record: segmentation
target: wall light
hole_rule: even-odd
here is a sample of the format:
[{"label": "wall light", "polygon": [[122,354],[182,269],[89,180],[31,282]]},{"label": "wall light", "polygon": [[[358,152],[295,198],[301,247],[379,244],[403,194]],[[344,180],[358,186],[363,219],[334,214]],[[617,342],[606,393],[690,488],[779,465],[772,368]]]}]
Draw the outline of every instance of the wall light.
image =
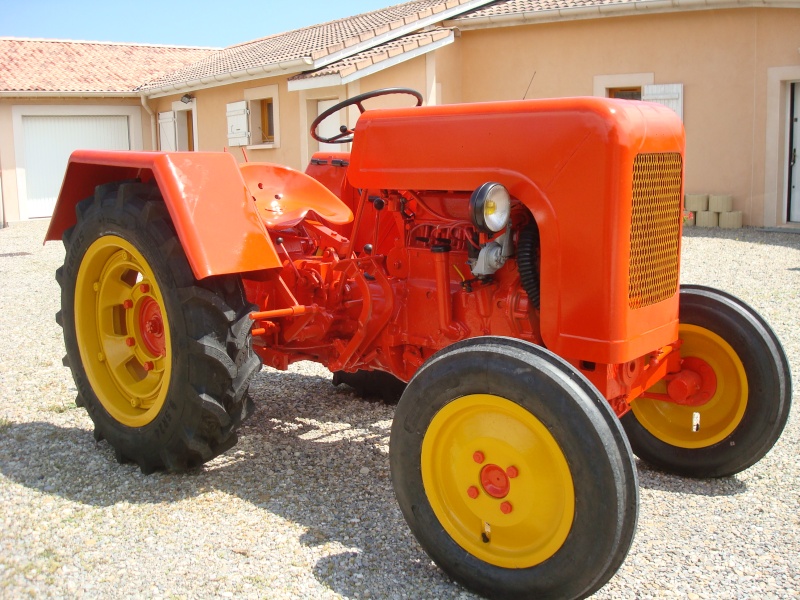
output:
[{"label": "wall light", "polygon": [[191,103],[194,98],[195,97],[187,93],[183,95],[180,99],[182,103],[187,104]]}]

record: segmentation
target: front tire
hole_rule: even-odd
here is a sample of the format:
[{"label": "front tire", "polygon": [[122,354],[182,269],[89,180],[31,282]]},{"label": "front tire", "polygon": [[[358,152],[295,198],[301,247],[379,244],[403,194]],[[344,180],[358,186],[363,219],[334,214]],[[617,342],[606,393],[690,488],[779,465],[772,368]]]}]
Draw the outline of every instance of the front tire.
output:
[{"label": "front tire", "polygon": [[161,468],[179,472],[200,465],[232,447],[237,442],[236,429],[252,411],[252,401],[247,392],[250,380],[262,364],[251,348],[249,311],[253,308],[246,300],[240,279],[234,276],[208,278],[200,282],[195,280],[156,185],[125,181],[98,187],[94,196],[77,204],[77,224],[64,233],[65,262],[55,275],[62,289],[62,308],[56,319],[63,327],[66,350],[65,362],[71,369],[79,393],[75,403],[86,408],[95,425],[95,438],[108,440],[120,462],[135,461],[145,473]]},{"label": "front tire", "polygon": [[400,401],[392,427],[390,461],[395,493],[405,518],[423,548],[448,575],[477,592],[491,598],[584,598],[603,586],[619,568],[633,540],[638,510],[637,477],[630,450],[620,425],[604,399],[572,366],[548,351],[520,340],[483,336],[457,343],[435,354],[415,374]]},{"label": "front tire", "polygon": [[641,398],[632,402],[632,410],[621,419],[635,455],[665,471],[688,477],[724,477],[743,471],[764,457],[777,441],[788,419],[791,402],[791,379],[788,361],[778,338],[763,318],[744,302],[724,292],[701,286],[682,286],[680,293],[680,317],[681,357],[701,359],[713,369],[717,382],[716,391],[709,401],[700,406],[685,406],[661,400]]}]

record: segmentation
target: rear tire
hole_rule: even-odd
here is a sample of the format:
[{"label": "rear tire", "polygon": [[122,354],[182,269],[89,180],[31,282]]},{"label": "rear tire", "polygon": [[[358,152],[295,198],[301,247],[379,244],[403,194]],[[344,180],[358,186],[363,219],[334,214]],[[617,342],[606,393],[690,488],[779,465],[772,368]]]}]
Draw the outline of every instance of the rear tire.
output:
[{"label": "rear tire", "polygon": [[594,387],[570,365],[547,350],[516,339],[482,336],[454,344],[432,356],[416,373],[399,402],[392,428],[390,460],[394,490],[404,517],[423,548],[447,574],[469,588],[490,598],[584,598],[602,587],[620,567],[632,543],[638,512],[637,476],[629,446],[616,417]]},{"label": "rear tire", "polygon": [[71,369],[79,393],[75,403],[86,408],[95,425],[95,439],[107,439],[120,462],[135,461],[146,474],[160,468],[178,472],[198,466],[232,447],[237,441],[236,430],[254,407],[247,392],[250,380],[262,365],[252,348],[249,313],[254,307],[247,302],[239,276],[210,277],[201,281],[195,280],[156,185],[127,182],[99,186],[94,196],[77,204],[77,224],[64,233],[65,262],[55,275],[62,289],[62,308],[56,319],[62,325],[67,353],[65,362]]},{"label": "rear tire", "polygon": [[[709,402],[701,406],[684,406],[653,399],[641,398],[632,402],[632,410],[621,419],[635,455],[665,471],[688,477],[724,477],[743,471],[764,457],[777,441],[788,419],[792,396],[789,364],[778,338],[763,318],[741,300],[718,290],[701,286],[682,286],[680,293],[680,334],[684,342],[680,352],[683,357],[694,356],[704,360],[715,369],[718,389]],[[699,431],[691,432],[694,412],[699,416]]]}]

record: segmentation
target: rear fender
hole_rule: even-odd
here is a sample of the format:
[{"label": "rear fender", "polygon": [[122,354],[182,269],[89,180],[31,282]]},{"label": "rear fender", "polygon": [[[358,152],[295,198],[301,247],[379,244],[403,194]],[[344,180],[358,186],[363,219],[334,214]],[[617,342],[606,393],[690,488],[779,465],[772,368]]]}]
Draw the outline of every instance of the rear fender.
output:
[{"label": "rear fender", "polygon": [[161,192],[179,238],[195,276],[200,279],[210,276],[281,268],[282,264],[259,216],[234,158],[228,153],[203,153],[123,152],[80,150],[71,155],[52,219],[45,240],[59,240],[64,231],[76,223],[75,207],[82,199],[92,196],[96,186],[127,179],[155,180]]}]

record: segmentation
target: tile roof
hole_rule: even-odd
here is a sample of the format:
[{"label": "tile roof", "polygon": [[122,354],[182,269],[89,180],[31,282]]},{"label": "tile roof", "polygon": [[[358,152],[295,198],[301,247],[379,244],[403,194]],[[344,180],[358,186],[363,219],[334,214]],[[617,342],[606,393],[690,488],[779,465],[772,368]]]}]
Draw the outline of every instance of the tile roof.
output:
[{"label": "tile roof", "polygon": [[350,56],[317,70],[303,73],[291,77],[289,81],[300,81],[335,75],[344,78],[389,60],[425,47],[436,42],[444,40],[453,35],[454,28],[435,28],[428,31],[407,35]]},{"label": "tile roof", "polygon": [[581,12],[590,18],[621,13],[683,11],[722,8],[763,7],[767,6],[800,8],[800,1],[796,0],[501,0],[471,11],[467,11],[450,19],[446,24],[467,28],[472,23],[499,23],[505,20],[521,21],[554,20],[576,18],[576,13]]},{"label": "tile roof", "polygon": [[15,38],[0,38],[0,92],[83,93],[95,94],[108,93],[128,93],[135,95],[134,91],[142,82],[202,59],[216,49],[171,46]]},{"label": "tile roof", "polygon": [[512,15],[586,7],[617,5],[640,4],[651,0],[503,0],[459,16],[452,21],[468,21],[472,19]]},{"label": "tile roof", "polygon": [[279,34],[225,48],[191,65],[151,80],[138,89],[146,91],[188,88],[192,85],[207,84],[243,76],[263,74],[270,67],[288,72],[318,68],[377,44],[396,38],[462,12],[488,4],[491,0],[414,0],[383,9]]}]

